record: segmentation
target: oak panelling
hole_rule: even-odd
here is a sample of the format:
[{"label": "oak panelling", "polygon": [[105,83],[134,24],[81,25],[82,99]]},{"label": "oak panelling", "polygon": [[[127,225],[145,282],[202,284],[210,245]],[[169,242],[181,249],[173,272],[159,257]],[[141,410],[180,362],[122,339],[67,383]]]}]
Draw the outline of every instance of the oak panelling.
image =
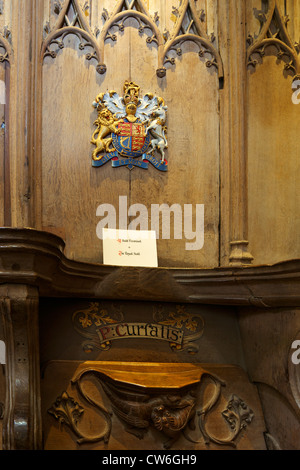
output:
[{"label": "oak panelling", "polygon": [[283,78],[283,62],[277,63],[275,57],[265,57],[263,65],[257,66],[254,75],[249,74],[248,95],[248,102],[249,112],[248,116],[249,148],[248,174],[249,190],[249,239],[253,256],[256,264],[265,263],[273,263],[286,259],[291,259],[299,257],[300,242],[299,236],[300,228],[300,217],[299,210],[300,204],[299,181],[300,173],[299,156],[300,152],[299,131],[299,106],[292,103],[291,77]]},{"label": "oak panelling", "polygon": [[289,20],[287,24],[287,28],[292,40],[299,43],[300,39],[300,3],[299,1],[291,0],[286,0],[287,8],[286,7],[286,12],[289,16]]},{"label": "oak panelling", "polygon": [[[119,194],[128,194],[129,186],[129,171],[121,168],[119,172],[113,172],[109,164],[99,170],[91,167],[91,154],[92,148],[90,141],[94,128],[93,123],[97,116],[92,103],[99,92],[119,87],[129,75],[129,56],[123,51],[128,51],[129,37],[128,30],[125,30],[123,37],[119,37],[117,43],[113,45],[113,51],[108,58],[109,67],[105,78],[96,73],[94,64],[87,62],[83,53],[78,51],[75,38],[70,34],[66,39],[68,44],[55,60],[45,61],[43,72],[43,226],[57,233],[65,233],[66,251],[71,258],[94,262],[102,262],[102,245],[96,234],[96,227],[99,220],[96,216],[96,209],[100,203],[111,203],[117,208]],[[119,69],[113,65],[114,61],[119,64]]]},{"label": "oak panelling", "polygon": [[[151,204],[181,204],[193,204],[194,216],[197,204],[205,204],[205,249],[187,252],[184,247],[187,240],[167,240],[159,241],[159,262],[161,266],[201,266],[210,267],[218,265],[219,181],[218,151],[219,147],[218,84],[216,68],[208,69],[198,55],[198,46],[187,41],[182,47],[183,53],[169,69],[165,78],[161,79],[156,76],[157,62],[157,47],[155,43],[146,44],[147,28],[143,34],[138,32],[138,22],[132,18],[124,21],[125,31],[115,30],[117,41],[106,40],[104,52],[107,71],[102,77],[96,71],[94,64],[87,62],[83,52],[78,51],[78,42],[72,34],[65,37],[65,46],[55,59],[45,58],[43,69],[43,228],[63,236],[66,241],[66,255],[73,259],[91,262],[102,262],[102,242],[96,237],[96,225],[101,220],[96,217],[96,208],[103,203],[112,204],[118,212],[119,196],[127,196],[128,204],[143,203],[149,209]],[[131,172],[126,168],[113,169],[109,163],[100,168],[92,168],[90,139],[94,128],[93,123],[97,116],[91,105],[98,93],[112,89],[121,95],[124,82],[127,78],[133,80],[141,86],[141,95],[152,92],[164,98],[169,109],[168,125],[169,131],[169,173],[162,174],[151,166],[147,172],[136,169]],[[112,5],[94,3],[90,9],[92,30],[103,9],[112,10]],[[161,22],[169,20],[171,10],[169,2],[159,12]],[[154,12],[161,8],[161,2],[151,3]],[[184,183],[178,187],[179,180]]]},{"label": "oak panelling", "polygon": [[2,124],[5,125],[5,99],[6,101],[5,90],[6,86],[5,79],[5,65],[0,65],[0,85],[1,89],[0,96],[0,226],[5,226],[5,130],[2,126]]},{"label": "oak panelling", "polygon": [[[5,208],[4,200],[5,180],[4,182],[5,176],[5,130],[0,126],[0,226],[4,226],[5,220],[5,214],[4,216]],[[3,65],[3,62],[0,67],[0,125],[5,122],[5,103],[6,99],[5,94],[6,85],[5,80],[5,61]],[[8,9],[4,5],[0,15],[0,30],[3,30],[4,27]],[[4,49],[2,46],[0,49],[0,54],[4,54]]]},{"label": "oak panelling", "polygon": [[153,76],[153,86],[156,92],[164,96],[168,109],[168,150],[167,159],[169,163],[169,173],[161,175],[152,167],[147,174],[132,170],[131,196],[131,204],[142,203],[149,209],[149,227],[151,223],[150,210],[151,204],[179,204],[184,212],[184,204],[193,204],[194,230],[195,222],[196,204],[205,204],[205,241],[202,250],[188,251],[184,248],[187,241],[183,236],[182,240],[175,240],[172,228],[175,224],[171,218],[171,240],[161,240],[161,229],[158,244],[159,266],[205,266],[210,267],[218,265],[219,181],[219,132],[218,109],[218,91],[217,74],[213,69],[209,70],[200,60],[196,52],[197,48],[194,44],[186,42],[182,47],[183,55],[176,61],[176,65],[170,66],[165,79],[157,79]]}]

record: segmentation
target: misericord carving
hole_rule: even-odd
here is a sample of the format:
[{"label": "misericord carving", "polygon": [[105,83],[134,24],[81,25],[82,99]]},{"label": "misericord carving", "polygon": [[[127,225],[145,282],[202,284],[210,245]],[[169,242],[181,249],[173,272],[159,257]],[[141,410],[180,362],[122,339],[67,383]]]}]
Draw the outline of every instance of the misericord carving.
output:
[{"label": "misericord carving", "polygon": [[[244,401],[236,395],[232,395],[221,415],[228,425],[229,430],[228,437],[222,438],[214,436],[207,425],[208,415],[216,415],[213,419],[219,419],[219,413],[216,409],[222,395],[221,390],[226,384],[216,376],[204,370],[199,371],[198,381],[194,376],[186,380],[187,370],[185,374],[185,385],[176,387],[170,387],[172,379],[177,380],[175,376],[165,374],[158,378],[154,369],[152,377],[153,387],[149,381],[149,377],[144,380],[142,376],[142,369],[136,371],[131,363],[129,369],[133,368],[138,375],[137,383],[129,383],[130,373],[126,373],[126,366],[122,373],[113,369],[106,375],[101,368],[93,367],[93,363],[87,363],[88,367],[79,371],[72,380],[72,384],[77,386],[80,395],[84,400],[93,405],[104,418],[104,424],[98,436],[90,437],[83,435],[78,429],[78,422],[82,417],[84,408],[64,391],[48,411],[58,421],[67,425],[75,434],[78,444],[97,442],[103,440],[108,443],[110,438],[114,416],[123,423],[126,431],[139,439],[143,439],[152,428],[161,433],[163,448],[168,449],[182,436],[192,443],[203,443],[207,445],[211,443],[235,447],[237,438],[251,423],[254,416],[253,412]],[[95,401],[89,394],[87,385],[82,386],[83,378],[88,379],[89,374],[95,379],[109,401],[111,412]],[[201,395],[204,378],[214,386],[204,404]],[[170,369],[170,365],[161,365],[161,369]],[[112,379],[114,373],[118,380]],[[156,386],[158,381],[159,385],[162,378],[161,385]],[[123,375],[124,381],[119,377]],[[193,438],[198,435],[198,439]]]}]

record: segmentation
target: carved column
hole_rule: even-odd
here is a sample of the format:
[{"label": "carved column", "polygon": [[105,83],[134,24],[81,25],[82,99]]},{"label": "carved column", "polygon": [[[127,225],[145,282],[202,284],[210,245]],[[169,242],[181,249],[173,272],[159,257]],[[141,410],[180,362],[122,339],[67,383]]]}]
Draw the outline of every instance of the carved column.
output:
[{"label": "carved column", "polygon": [[29,286],[7,284],[0,286],[0,309],[2,317],[6,347],[6,398],[3,425],[3,450],[41,450],[41,429],[40,382],[38,308],[38,289]]},{"label": "carved column", "polygon": [[225,265],[229,261],[231,265],[239,266],[252,263],[253,258],[248,249],[248,216],[247,173],[247,157],[246,86],[247,75],[246,64],[246,2],[242,0],[225,0],[219,3],[220,31],[220,42],[224,64],[224,88],[221,93],[221,163],[222,167],[221,176],[222,198],[221,198],[223,246],[223,253],[221,250],[221,260]]}]

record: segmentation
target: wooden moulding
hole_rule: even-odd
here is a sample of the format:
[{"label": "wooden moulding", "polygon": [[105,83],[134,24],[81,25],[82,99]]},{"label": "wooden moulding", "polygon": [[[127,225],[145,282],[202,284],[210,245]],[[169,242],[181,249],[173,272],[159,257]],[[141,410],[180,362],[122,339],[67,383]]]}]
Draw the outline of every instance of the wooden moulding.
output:
[{"label": "wooden moulding", "polygon": [[66,297],[114,299],[154,301],[168,301],[217,305],[255,306],[264,308],[271,307],[295,307],[300,305],[299,279],[300,275],[300,259],[290,260],[273,265],[255,266],[239,268],[229,267],[221,267],[212,269],[164,268],[119,267],[79,262],[68,259],[64,254],[64,241],[55,235],[30,229],[0,228],[0,283],[24,284],[38,287],[40,297]]},{"label": "wooden moulding", "polygon": [[38,289],[30,286],[9,284],[2,284],[0,288],[0,313],[4,331],[7,361],[6,366],[6,394],[3,417],[3,450],[14,450],[41,449],[42,433],[41,423],[39,358],[38,325]]},{"label": "wooden moulding", "polygon": [[167,363],[148,363],[118,362],[107,362],[103,361],[99,362],[91,361],[93,362],[85,362],[80,365],[77,370],[75,376],[72,381],[77,382],[81,377],[84,374],[94,371],[116,382],[152,389],[176,389],[193,385],[200,382],[202,375],[209,373],[199,365],[191,364],[178,363],[171,364]]}]

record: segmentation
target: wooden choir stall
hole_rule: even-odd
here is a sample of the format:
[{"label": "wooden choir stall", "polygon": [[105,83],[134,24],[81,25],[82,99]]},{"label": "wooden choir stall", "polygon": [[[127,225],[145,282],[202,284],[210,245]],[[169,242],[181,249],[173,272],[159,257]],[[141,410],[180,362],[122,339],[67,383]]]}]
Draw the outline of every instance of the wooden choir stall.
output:
[{"label": "wooden choir stall", "polygon": [[300,2],[296,0],[13,0],[0,2],[0,323],[0,450],[194,451],[207,450],[300,450],[300,239],[299,190],[300,36]]}]

